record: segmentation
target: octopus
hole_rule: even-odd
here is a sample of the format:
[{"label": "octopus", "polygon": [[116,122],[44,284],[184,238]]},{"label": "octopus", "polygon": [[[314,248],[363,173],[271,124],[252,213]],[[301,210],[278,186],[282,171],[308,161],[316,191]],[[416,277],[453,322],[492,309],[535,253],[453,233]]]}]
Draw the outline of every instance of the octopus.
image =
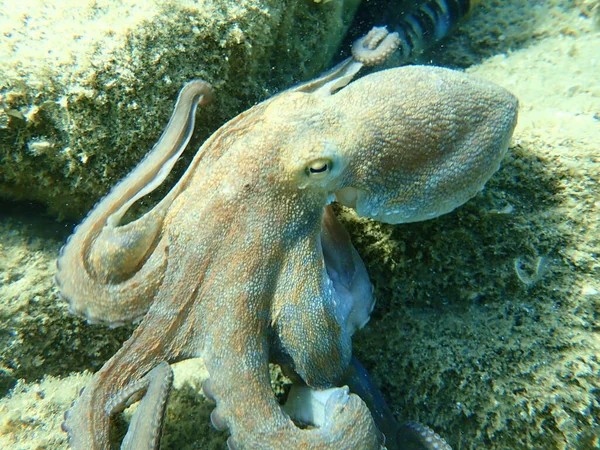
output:
[{"label": "octopus", "polygon": [[[150,210],[127,221],[127,211],[163,183],[191,139],[197,106],[207,104],[214,93],[204,80],[192,80],[182,88],[166,130],[145,158],[93,208],[60,251],[55,281],[74,314],[111,327],[139,321],[133,334],[93,377],[66,415],[63,427],[73,449],[109,449],[111,417],[140,400],[120,448],[159,448],[165,412],[173,377],[169,363],[202,356],[210,375],[202,390],[217,405],[209,418],[216,429],[229,429],[229,449],[354,449],[404,448],[399,443],[408,429],[428,448],[450,448],[433,431],[417,424],[397,426],[380,394],[352,355],[352,334],[367,323],[375,302],[366,268],[331,207],[333,201],[353,209],[360,216],[392,224],[427,220],[449,212],[474,196],[499,167],[516,123],[518,104],[512,94],[498,86],[440,67],[410,66],[379,71],[353,80],[366,62],[351,56],[326,74],[282,92],[231,119],[204,142],[179,180]],[[361,43],[364,60],[377,63],[391,52],[383,46],[399,42],[379,29]],[[286,404],[280,405],[270,385],[270,362],[283,366],[294,382]]]}]

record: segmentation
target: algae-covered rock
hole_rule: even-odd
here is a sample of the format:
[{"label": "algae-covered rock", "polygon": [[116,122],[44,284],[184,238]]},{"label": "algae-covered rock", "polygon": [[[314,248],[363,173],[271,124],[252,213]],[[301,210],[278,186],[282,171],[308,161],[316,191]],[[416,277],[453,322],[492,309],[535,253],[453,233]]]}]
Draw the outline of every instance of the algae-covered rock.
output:
[{"label": "algae-covered rock", "polygon": [[[519,121],[509,153],[482,193],[452,213],[429,222],[392,226],[384,225],[343,213],[357,249],[364,259],[376,290],[377,305],[368,326],[355,338],[355,353],[374,375],[400,421],[420,421],[434,428],[456,449],[591,449],[600,447],[600,336],[599,332],[600,302],[600,189],[600,85],[598,81],[600,36],[596,13],[590,13],[589,2],[572,3],[553,1],[525,5],[523,1],[501,2],[492,0],[484,3],[444,46],[443,62],[459,65],[477,60],[467,71],[510,89],[520,101]],[[456,45],[470,37],[469,45]]]},{"label": "algae-covered rock", "polygon": [[65,1],[21,0],[0,9],[0,183],[0,196],[9,199],[34,200],[43,203],[59,216],[80,217],[146,153],[159,136],[167,121],[179,89],[189,79],[202,78],[212,84],[215,90],[214,104],[199,113],[196,144],[225,121],[256,102],[293,83],[313,76],[328,66],[349,24],[358,0],[328,2],[263,0],[191,0]]}]

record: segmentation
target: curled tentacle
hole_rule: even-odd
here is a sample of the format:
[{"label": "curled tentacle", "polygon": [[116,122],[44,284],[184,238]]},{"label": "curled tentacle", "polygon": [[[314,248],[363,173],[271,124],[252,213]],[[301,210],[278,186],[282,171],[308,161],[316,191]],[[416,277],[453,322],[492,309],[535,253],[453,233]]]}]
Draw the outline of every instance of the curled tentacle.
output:
[{"label": "curled tentacle", "polygon": [[374,27],[369,33],[355,42],[352,47],[352,54],[354,59],[368,66],[379,64],[385,61],[400,45],[400,41],[398,33],[389,33],[386,27]]},{"label": "curled tentacle", "polygon": [[375,27],[364,37],[356,41],[352,48],[352,52],[355,59],[367,65],[379,64],[384,61],[395,51],[399,50],[399,60],[395,64],[404,64],[418,57],[422,52],[431,47],[451,33],[470,13],[481,0],[430,0],[421,4],[412,11],[402,15],[400,19],[386,24],[392,32],[388,32],[387,27]]},{"label": "curled tentacle", "polygon": [[57,262],[58,269],[55,280],[61,294],[69,303],[71,312],[85,317],[90,322],[98,322],[114,326],[140,319],[148,308],[159,287],[165,267],[165,243],[163,237],[163,223],[169,207],[182,188],[176,187],[150,211],[134,221],[120,226],[121,220],[131,206],[139,199],[153,191],[164,181],[190,140],[194,126],[197,104],[204,105],[210,101],[212,94],[210,86],[202,80],[193,80],[185,85],[180,93],[171,118],[158,142],[132,172],[113,188],[109,194],[100,201],[77,228],[60,252]]}]

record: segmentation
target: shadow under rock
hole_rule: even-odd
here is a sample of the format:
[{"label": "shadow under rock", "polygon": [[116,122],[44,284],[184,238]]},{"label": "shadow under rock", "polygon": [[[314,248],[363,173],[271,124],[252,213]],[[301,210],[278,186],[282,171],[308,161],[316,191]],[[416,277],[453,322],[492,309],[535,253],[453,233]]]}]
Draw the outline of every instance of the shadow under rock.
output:
[{"label": "shadow under rock", "polygon": [[[565,291],[557,288],[569,285],[569,268],[559,262],[558,250],[569,246],[570,238],[556,226],[563,218],[555,213],[559,206],[560,176],[532,153],[518,146],[511,149],[500,171],[495,174],[482,193],[452,213],[427,222],[396,225],[379,224],[363,219],[350,219],[342,212],[343,219],[374,283],[377,303],[370,322],[355,338],[355,353],[376,380],[400,422],[418,421],[433,427],[456,448],[472,448],[490,444],[489,437],[498,431],[506,439],[515,430],[500,424],[506,420],[489,404],[495,389],[513,389],[520,376],[545,361],[559,357],[555,350],[567,332],[561,324],[561,310],[565,302]],[[536,283],[526,286],[515,273],[515,258],[531,259],[547,254],[552,261],[547,274]],[[508,407],[504,412],[511,421],[521,409]],[[518,448],[520,434],[515,433],[514,448]]]}]

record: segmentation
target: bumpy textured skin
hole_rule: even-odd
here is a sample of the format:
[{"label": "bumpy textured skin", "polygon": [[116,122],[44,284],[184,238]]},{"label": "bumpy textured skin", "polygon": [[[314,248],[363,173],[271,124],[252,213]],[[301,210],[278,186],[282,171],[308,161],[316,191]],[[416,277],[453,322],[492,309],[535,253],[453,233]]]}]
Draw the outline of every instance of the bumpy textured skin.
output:
[{"label": "bumpy textured skin", "polygon": [[[196,103],[208,100],[210,88],[198,80],[186,85],[165,134],[141,164],[95,207],[61,252],[56,280],[72,311],[92,321],[112,325],[142,319],[132,336],[93,378],[67,415],[65,425],[73,449],[109,449],[109,416],[146,393],[144,408],[155,408],[157,413],[140,415],[127,448],[157,447],[168,388],[166,362],[202,355],[211,376],[205,390],[217,402],[212,424],[231,430],[230,446],[237,449],[365,449],[381,447],[380,437],[366,405],[357,395],[341,396],[326,407],[326,421],[320,428],[299,429],[279,407],[270,386],[268,362],[279,354],[311,388],[332,387],[347,367],[351,356],[350,325],[340,313],[337,294],[324,265],[320,231],[332,219],[326,205],[337,195],[340,202],[357,208],[357,213],[394,223],[426,219],[450,211],[474,195],[499,166],[516,122],[517,101],[504,89],[443,68],[413,66],[378,72],[348,84],[361,65],[348,60],[323,77],[284,92],[248,110],[223,126],[201,147],[181,180],[153,210],[123,226],[118,222],[138,196],[146,194],[162,181],[187,141]],[[346,246],[340,254],[353,254]]]},{"label": "bumpy textured skin", "polygon": [[[398,49],[400,41],[397,33],[389,33],[385,27],[374,27],[369,33],[355,42],[352,47],[352,52],[353,58],[367,65],[372,65],[379,64],[385,61],[392,53]],[[375,53],[373,49],[379,49]]]}]

